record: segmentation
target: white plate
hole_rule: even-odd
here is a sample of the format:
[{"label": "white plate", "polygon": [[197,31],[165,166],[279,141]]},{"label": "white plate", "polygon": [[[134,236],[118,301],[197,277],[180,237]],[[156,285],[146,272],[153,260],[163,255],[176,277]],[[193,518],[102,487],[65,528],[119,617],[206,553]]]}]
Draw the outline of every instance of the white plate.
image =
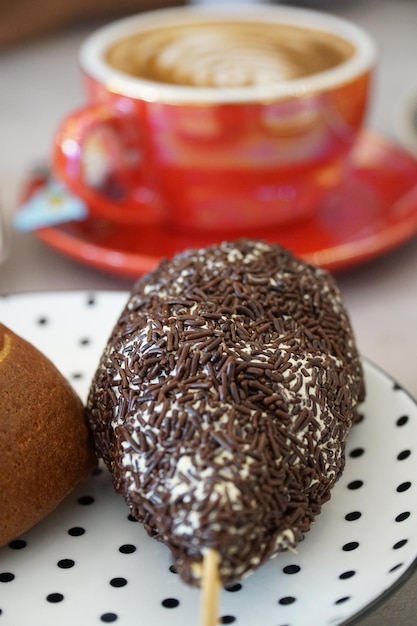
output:
[{"label": "white plate", "polygon": [[[222,590],[219,623],[245,626],[335,626],[349,622],[402,581],[417,557],[417,480],[417,406],[407,393],[376,367],[364,361],[368,394],[363,409],[364,419],[353,429],[348,441],[346,470],[333,492],[332,497],[296,554],[286,553],[271,561],[232,590]],[[166,547],[147,537],[141,526],[128,520],[128,511],[121,497],[114,494],[108,474],[104,470],[83,483],[49,516],[17,541],[0,550],[0,626],[67,626],[112,623],[122,626],[197,626],[199,619],[199,590],[185,586],[176,574],[170,571],[170,554]],[[127,298],[124,292],[65,292],[61,293],[16,295],[0,298],[0,320],[33,343],[52,359],[84,399],[93,373],[109,333]]]}]

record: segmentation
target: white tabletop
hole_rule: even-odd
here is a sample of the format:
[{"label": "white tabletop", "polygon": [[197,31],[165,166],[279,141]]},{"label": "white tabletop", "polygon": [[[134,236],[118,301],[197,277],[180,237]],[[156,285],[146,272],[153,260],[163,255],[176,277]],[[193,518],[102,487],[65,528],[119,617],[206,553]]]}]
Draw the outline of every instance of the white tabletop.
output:
[{"label": "white tabletop", "polygon": [[[84,102],[76,58],[78,45],[96,25],[89,23],[0,52],[0,203],[10,216],[17,205],[21,186],[28,172],[36,165],[48,163],[54,131],[64,115]],[[388,372],[417,398],[417,370],[415,363],[417,348],[417,243],[414,239],[399,249],[362,266],[338,275],[338,280],[353,322],[361,352]],[[316,6],[350,18],[368,29],[375,37],[380,48],[381,60],[375,84],[375,94],[368,121],[368,126],[391,138],[395,137],[395,111],[399,100],[412,84],[417,84],[417,2],[410,0],[329,0],[325,2],[300,2],[301,5]],[[71,289],[129,289],[133,281],[121,279],[79,264],[46,247],[30,233],[13,232],[11,253],[0,267],[0,294],[34,291]],[[417,612],[417,575],[416,574],[381,606],[362,619],[363,626],[412,626]]]}]

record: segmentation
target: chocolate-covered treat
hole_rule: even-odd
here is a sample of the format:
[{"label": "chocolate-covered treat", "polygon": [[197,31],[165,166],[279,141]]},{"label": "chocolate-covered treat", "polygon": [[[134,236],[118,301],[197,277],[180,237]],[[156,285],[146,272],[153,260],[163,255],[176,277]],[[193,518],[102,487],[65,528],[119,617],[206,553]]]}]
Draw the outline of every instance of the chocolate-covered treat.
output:
[{"label": "chocolate-covered treat", "polygon": [[246,239],[182,253],[138,280],[105,349],[91,386],[87,409],[98,452],[110,468],[116,490],[124,495],[134,517],[141,521],[149,534],[170,547],[179,573],[186,582],[199,585],[204,548],[214,548],[220,552],[220,577],[226,585],[254,571],[260,564],[284,550],[296,546],[330,496],[331,490],[343,470],[345,441],[364,394],[363,374],[350,323],[336,284],[327,272],[307,264],[279,246]]}]

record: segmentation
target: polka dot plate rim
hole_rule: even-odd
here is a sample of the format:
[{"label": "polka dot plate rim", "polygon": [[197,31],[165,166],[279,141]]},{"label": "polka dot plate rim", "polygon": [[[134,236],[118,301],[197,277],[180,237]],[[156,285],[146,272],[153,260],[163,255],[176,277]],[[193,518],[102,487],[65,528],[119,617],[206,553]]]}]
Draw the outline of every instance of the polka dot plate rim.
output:
[{"label": "polka dot plate rim", "polygon": [[[410,575],[417,558],[417,532],[414,518],[417,513],[417,495],[413,477],[417,472],[417,452],[412,443],[417,440],[417,405],[413,398],[387,374],[367,359],[363,359],[368,395],[362,408],[363,418],[353,429],[348,439],[346,470],[333,491],[332,497],[295,554],[288,552],[267,563],[254,574],[232,588],[221,590],[219,623],[240,626],[258,626],[260,617],[264,626],[344,626],[358,622],[363,615],[391,593]],[[85,626],[113,623],[124,626],[140,625],[189,626],[198,624],[200,591],[187,587],[173,570],[168,549],[147,536],[140,524],[132,521],[122,498],[114,493],[107,470],[101,465],[98,471],[76,488],[53,513],[29,531],[0,550],[0,626],[21,626],[24,622],[36,626],[73,626],[77,621]],[[125,291],[63,291],[7,295],[0,298],[0,320],[42,350],[66,376],[82,398],[86,398],[90,380],[110,331],[128,297]]]}]

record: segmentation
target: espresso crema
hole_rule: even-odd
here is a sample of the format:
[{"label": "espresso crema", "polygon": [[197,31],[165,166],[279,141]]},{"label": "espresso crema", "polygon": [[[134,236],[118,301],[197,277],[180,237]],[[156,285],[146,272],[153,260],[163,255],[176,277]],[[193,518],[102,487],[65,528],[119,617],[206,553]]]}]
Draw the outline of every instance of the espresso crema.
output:
[{"label": "espresso crema", "polygon": [[107,51],[106,60],[114,69],[139,78],[169,84],[202,87],[239,87],[260,84],[270,84],[311,75],[337,66],[353,55],[354,48],[351,43],[333,34],[327,32],[280,23],[226,21],[224,22],[206,21],[175,25],[167,25],[150,28],[116,41]]}]

